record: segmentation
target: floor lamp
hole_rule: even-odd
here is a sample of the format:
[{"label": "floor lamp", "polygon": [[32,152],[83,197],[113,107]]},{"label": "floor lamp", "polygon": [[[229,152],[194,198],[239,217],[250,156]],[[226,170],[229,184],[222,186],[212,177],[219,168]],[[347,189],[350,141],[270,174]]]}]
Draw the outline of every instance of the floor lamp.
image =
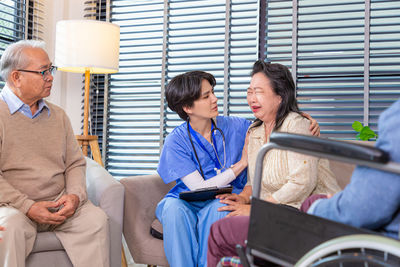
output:
[{"label": "floor lamp", "polygon": [[[87,157],[88,151],[88,145],[90,145],[93,159],[103,166],[97,136],[89,135],[89,106],[90,74],[109,74],[118,72],[119,64],[119,55],[120,29],[118,25],[106,22],[91,20],[64,20],[57,22],[56,29],[55,60],[55,66],[61,71],[79,73],[85,73],[84,112],[83,135],[75,136],[82,147],[83,154]],[[124,251],[122,248],[122,265],[127,267]]]},{"label": "floor lamp", "polygon": [[119,52],[120,30],[118,25],[106,22],[91,20],[63,20],[56,23],[55,65],[61,71],[72,72],[85,74],[84,109],[83,135],[77,136],[78,141],[82,147],[83,154],[87,157],[88,151],[88,145],[90,145],[91,150],[94,160],[103,165],[97,138],[97,136],[89,135],[89,106],[90,74],[109,74],[118,72],[119,62]]}]

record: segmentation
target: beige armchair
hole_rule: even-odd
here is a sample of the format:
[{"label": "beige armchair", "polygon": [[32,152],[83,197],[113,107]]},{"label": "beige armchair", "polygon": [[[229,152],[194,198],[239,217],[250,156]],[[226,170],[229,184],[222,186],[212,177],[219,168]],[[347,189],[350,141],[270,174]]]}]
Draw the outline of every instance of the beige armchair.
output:
[{"label": "beige armchair", "polygon": [[[162,233],[162,225],[156,220],[155,213],[156,205],[172,187],[174,183],[166,185],[158,175],[154,175],[134,176],[119,180],[125,188],[125,196],[124,219],[123,233],[130,251],[135,262],[144,264],[153,265],[168,266],[164,252],[162,240],[155,238],[149,233],[152,226]],[[350,180],[353,171],[355,166],[351,164],[348,164],[336,161],[330,161],[330,165],[331,169],[335,175],[341,188],[344,188]]]},{"label": "beige armchair", "polygon": [[[121,267],[122,224],[123,212],[124,189],[122,185],[109,174],[106,170],[93,160],[86,158],[87,163],[86,176],[87,189],[88,197],[94,205],[98,206],[109,216],[110,238],[110,267]],[[61,243],[53,232],[42,232],[37,235],[33,250],[26,260],[26,267],[73,267]]]},{"label": "beige armchair", "polygon": [[156,220],[155,211],[157,204],[173,186],[174,183],[166,185],[158,175],[154,174],[155,175],[134,176],[126,178],[120,180],[121,184],[125,187],[125,201],[123,231],[125,239],[134,261],[137,263],[152,265],[169,266],[164,253],[163,241],[152,236],[150,230],[152,224],[161,228],[161,224]]}]

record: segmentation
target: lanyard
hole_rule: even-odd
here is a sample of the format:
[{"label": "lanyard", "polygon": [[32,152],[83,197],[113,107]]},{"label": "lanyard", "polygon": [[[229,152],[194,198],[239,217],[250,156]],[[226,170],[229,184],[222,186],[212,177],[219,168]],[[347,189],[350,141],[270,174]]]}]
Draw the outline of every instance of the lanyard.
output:
[{"label": "lanyard", "polygon": [[[217,169],[221,169],[221,166],[217,159],[218,155],[217,154],[215,159],[214,159],[209,152],[204,146],[198,137],[197,134],[192,128],[188,121],[189,129],[189,130],[192,136],[194,136],[194,137],[196,141],[201,147],[204,151],[206,151],[209,156],[214,162],[215,166]],[[214,127],[212,123],[211,129],[211,133],[214,145],[215,143],[216,145],[216,141],[213,129],[214,129]],[[217,151],[217,148],[215,148],[214,152],[216,155]],[[200,165],[200,162],[199,163]]]}]

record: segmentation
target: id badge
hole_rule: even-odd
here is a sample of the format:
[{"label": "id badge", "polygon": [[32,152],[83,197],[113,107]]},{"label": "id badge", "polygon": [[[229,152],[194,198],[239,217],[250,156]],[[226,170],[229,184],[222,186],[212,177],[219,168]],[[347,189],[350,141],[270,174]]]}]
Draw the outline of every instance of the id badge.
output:
[{"label": "id badge", "polygon": [[217,175],[221,173],[221,169],[214,168],[214,170],[215,170]]}]

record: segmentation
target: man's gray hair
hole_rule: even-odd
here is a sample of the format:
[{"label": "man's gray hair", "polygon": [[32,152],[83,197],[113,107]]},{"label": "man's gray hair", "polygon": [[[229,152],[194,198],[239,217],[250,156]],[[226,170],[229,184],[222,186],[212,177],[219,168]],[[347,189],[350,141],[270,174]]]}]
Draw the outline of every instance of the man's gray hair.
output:
[{"label": "man's gray hair", "polygon": [[4,81],[8,81],[9,76],[13,70],[25,68],[29,64],[28,59],[23,55],[22,51],[27,48],[38,48],[45,49],[45,42],[36,40],[22,40],[17,42],[16,42],[9,45],[4,52],[1,57],[0,64],[0,76]]}]

